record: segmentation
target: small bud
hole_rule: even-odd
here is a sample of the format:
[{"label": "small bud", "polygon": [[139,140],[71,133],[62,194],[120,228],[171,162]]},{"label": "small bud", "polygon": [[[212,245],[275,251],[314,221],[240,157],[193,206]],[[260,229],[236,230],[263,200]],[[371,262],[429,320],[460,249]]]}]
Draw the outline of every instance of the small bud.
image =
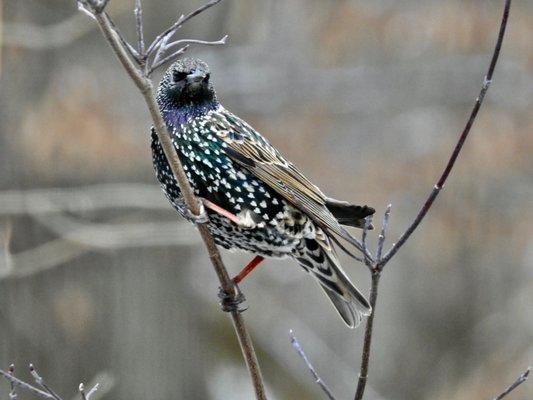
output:
[{"label": "small bud", "polygon": [[11,374],[13,374],[15,370],[15,368],[14,364],[11,364],[8,369],[8,372]]}]

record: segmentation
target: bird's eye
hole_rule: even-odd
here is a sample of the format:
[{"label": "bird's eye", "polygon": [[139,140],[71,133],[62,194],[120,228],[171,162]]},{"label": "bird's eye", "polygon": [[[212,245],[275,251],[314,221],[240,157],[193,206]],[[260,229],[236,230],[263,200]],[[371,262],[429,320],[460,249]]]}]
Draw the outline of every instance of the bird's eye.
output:
[{"label": "bird's eye", "polygon": [[173,74],[172,79],[174,83],[176,83],[183,80],[187,77],[187,73],[182,71],[174,71]]}]

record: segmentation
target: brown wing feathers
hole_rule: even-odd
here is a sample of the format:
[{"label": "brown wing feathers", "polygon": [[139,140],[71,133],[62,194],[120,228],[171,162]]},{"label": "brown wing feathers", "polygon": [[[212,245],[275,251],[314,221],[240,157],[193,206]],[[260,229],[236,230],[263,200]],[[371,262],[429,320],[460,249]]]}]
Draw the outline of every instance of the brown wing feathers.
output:
[{"label": "brown wing feathers", "polygon": [[[268,142],[244,122],[240,120],[232,120],[233,124],[219,114],[217,124],[221,128],[218,132],[226,132],[218,135],[227,145],[225,149],[226,154],[235,161],[242,165],[294,205],[308,215],[323,228],[339,236],[358,247],[354,239],[340,224],[358,227],[363,227],[365,217],[374,213],[374,209],[366,206],[359,206],[328,198],[297,169],[294,165],[289,162]],[[232,130],[239,130],[232,135]]]}]

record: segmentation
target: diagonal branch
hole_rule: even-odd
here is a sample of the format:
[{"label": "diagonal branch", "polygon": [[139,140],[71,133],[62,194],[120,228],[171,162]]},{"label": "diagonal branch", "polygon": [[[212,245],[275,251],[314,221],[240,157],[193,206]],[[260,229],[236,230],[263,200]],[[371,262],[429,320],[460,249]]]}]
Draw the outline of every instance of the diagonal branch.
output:
[{"label": "diagonal branch", "polygon": [[[113,50],[126,71],[143,96],[153,121],[155,130],[172,171],[180,187],[185,202],[190,212],[196,216],[201,214],[201,204],[195,196],[189,183],[177,154],[155,98],[152,82],[144,71],[138,67],[128,55],[128,51],[121,38],[120,33],[113,29],[111,22],[103,7],[99,8],[95,7],[103,0],[82,0],[84,4],[91,6],[93,15],[97,22],[106,40]],[[248,370],[250,374],[257,399],[261,400],[266,399],[264,386],[256,354],[242,315],[237,307],[230,307],[229,311]],[[222,295],[225,303],[238,304],[241,300],[240,294],[230,278],[214,240],[205,224],[196,224],[205,245],[207,252],[220,282]],[[222,0],[214,0],[186,16],[181,18],[171,28],[159,35],[147,51],[148,55],[163,38],[173,32],[186,22],[206,9],[216,4]]]},{"label": "diagonal branch", "polygon": [[386,254],[382,258],[382,252],[390,211],[390,205],[386,210],[380,235],[379,235],[376,259],[371,269],[372,281],[370,296],[370,303],[373,310],[366,323],[363,349],[359,376],[357,382],[355,400],[363,399],[368,376],[371,344],[378,292],[379,280],[384,267],[406,242],[419,225],[426,215],[443,187],[452,170],[477,116],[491,82],[496,64],[498,60],[506,29],[511,4],[511,0],[506,0],[497,39],[489,67],[479,94],[475,102],[469,118],[442,173],[430,194],[419,212],[411,224]]},{"label": "diagonal branch", "polygon": [[520,385],[525,382],[528,378],[531,368],[532,367],[528,367],[526,371],[525,371],[508,387],[499,395],[492,400],[500,400],[507,396],[509,394]]},{"label": "diagonal branch", "polygon": [[0,375],[10,382],[13,386],[17,386],[30,392],[39,397],[47,399],[55,400],[55,398],[50,394],[37,388],[32,385],[25,382],[15,377],[12,373],[4,371],[0,369]]},{"label": "diagonal branch", "polygon": [[506,29],[511,4],[511,0],[506,0],[498,36],[489,67],[479,94],[475,102],[469,118],[464,128],[445,168],[430,194],[419,212],[411,224],[386,254],[380,262],[380,266],[382,269],[405,243],[424,218],[434,202],[444,185],[458,157],[474,123],[489,87],[491,83],[496,64],[498,60]]},{"label": "diagonal branch", "polygon": [[173,61],[186,51],[188,50],[189,46],[190,45],[186,45],[173,53],[156,62],[153,63],[150,67],[147,72],[147,75],[151,75],[154,71],[165,64],[166,64]]},{"label": "diagonal branch", "polygon": [[292,346],[296,350],[298,354],[302,359],[313,376],[317,384],[318,384],[329,400],[336,400],[334,396],[331,391],[321,378],[309,360],[306,354],[297,339],[292,330],[288,333],[290,334],[290,338]]}]

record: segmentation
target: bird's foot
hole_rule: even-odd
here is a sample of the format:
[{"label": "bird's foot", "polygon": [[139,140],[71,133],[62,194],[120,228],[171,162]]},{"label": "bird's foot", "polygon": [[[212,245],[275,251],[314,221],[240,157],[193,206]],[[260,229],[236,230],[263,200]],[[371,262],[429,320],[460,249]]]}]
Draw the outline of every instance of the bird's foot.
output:
[{"label": "bird's foot", "polygon": [[218,297],[220,298],[220,304],[223,311],[228,312],[235,312],[240,313],[244,312],[248,308],[244,304],[245,300],[245,296],[241,291],[238,285],[234,283],[234,288],[233,293],[229,293],[221,287],[219,291]]},{"label": "bird's foot", "polygon": [[205,223],[209,221],[209,218],[207,213],[202,203],[199,204],[200,209],[200,213],[197,215],[193,213],[188,209],[186,209],[186,218],[190,221],[196,225],[197,224],[201,224]]}]

